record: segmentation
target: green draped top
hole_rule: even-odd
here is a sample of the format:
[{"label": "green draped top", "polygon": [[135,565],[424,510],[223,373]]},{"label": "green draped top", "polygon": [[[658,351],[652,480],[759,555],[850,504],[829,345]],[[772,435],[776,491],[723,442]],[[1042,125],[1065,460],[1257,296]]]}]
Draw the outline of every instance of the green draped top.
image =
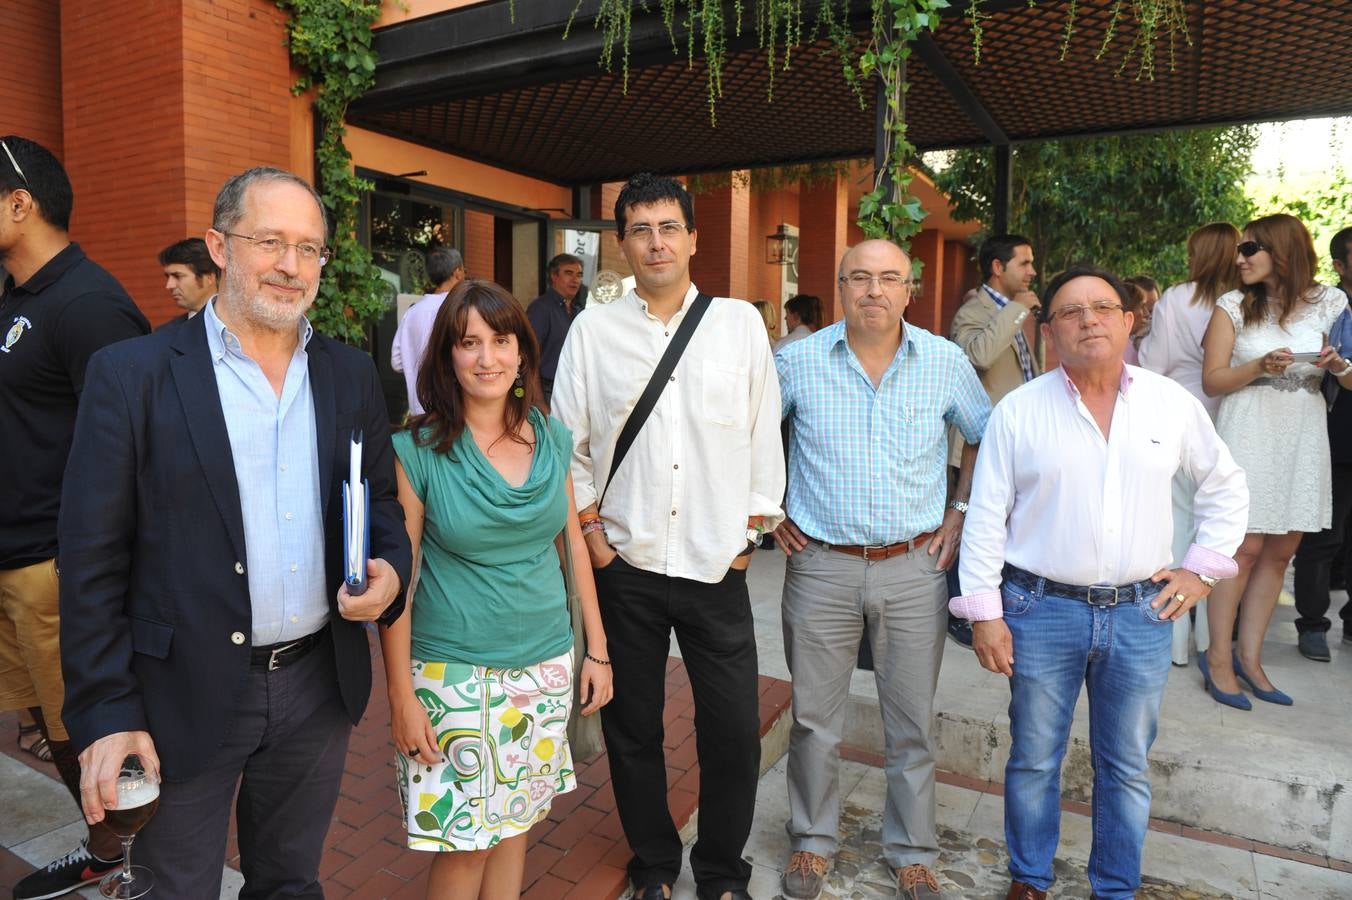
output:
[{"label": "green draped top", "polygon": [[431,446],[419,446],[410,431],[394,435],[394,447],[413,489],[425,506],[420,575],[412,606],[412,654],[416,659],[508,668],[533,664],[566,653],[573,645],[562,571],[554,540],[565,525],[567,514],[566,482],[573,445],[568,427],[532,408],[528,417],[537,438],[529,475],[521,488],[510,485],[484,456],[467,427],[448,454],[437,454]]}]

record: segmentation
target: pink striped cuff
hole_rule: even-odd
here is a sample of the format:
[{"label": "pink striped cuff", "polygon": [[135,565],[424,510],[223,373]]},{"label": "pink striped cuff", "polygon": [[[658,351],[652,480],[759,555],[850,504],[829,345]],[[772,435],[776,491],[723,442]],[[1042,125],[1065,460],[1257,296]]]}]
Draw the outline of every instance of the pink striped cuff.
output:
[{"label": "pink striped cuff", "polygon": [[1196,573],[1219,579],[1231,578],[1238,574],[1238,565],[1232,557],[1226,556],[1198,544],[1192,544],[1184,557],[1181,567]]},{"label": "pink striped cuff", "polygon": [[952,598],[949,604],[949,611],[956,617],[973,621],[982,621],[1003,618],[1003,607],[1001,593],[997,590],[962,596]]}]

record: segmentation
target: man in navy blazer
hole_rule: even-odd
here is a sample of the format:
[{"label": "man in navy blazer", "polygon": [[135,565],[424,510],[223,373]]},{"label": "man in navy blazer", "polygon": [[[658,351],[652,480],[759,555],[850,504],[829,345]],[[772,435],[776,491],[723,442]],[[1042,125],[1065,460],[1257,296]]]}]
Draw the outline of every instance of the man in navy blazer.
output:
[{"label": "man in navy blazer", "polygon": [[[232,800],[238,790],[237,825],[245,898],[323,897],[317,871],[341,778],[348,738],[369,700],[371,669],[365,621],[391,622],[401,614],[412,561],[395,485],[387,412],[376,370],[368,355],[313,332],[304,315],[315,297],[325,256],[326,218],[314,189],[292,173],[259,167],[230,179],[218,196],[207,244],[224,273],[220,292],[193,321],[98,352],[91,360],[67,471],[59,529],[63,669],[66,676],[66,721],[82,762],[81,801],[92,825],[116,799],[116,774],[126,754],[136,753],[162,777],[160,808],[137,842],[136,857],[154,870],[157,897],[194,899],[219,895]],[[369,586],[361,596],[350,596],[343,581],[342,494],[353,430],[364,432],[363,474],[371,490]]]}]

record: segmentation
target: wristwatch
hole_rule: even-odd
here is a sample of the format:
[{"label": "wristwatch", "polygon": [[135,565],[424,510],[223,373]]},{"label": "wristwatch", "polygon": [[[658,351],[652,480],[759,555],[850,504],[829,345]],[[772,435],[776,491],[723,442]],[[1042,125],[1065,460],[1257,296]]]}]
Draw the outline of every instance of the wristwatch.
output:
[{"label": "wristwatch", "polygon": [[964,515],[969,511],[969,502],[955,499],[948,504],[948,508],[953,509]]},{"label": "wristwatch", "polygon": [[1220,579],[1199,573],[1194,573],[1203,584],[1209,588],[1214,588]]}]

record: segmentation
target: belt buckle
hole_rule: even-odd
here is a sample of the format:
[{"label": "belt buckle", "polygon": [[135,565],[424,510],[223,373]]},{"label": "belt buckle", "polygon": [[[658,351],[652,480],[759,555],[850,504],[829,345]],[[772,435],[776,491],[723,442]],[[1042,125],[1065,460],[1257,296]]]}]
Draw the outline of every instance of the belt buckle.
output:
[{"label": "belt buckle", "polygon": [[[1087,595],[1086,599],[1089,605],[1100,608],[1108,608],[1115,607],[1119,601],[1119,587],[1112,585],[1090,585],[1087,589]],[[1096,600],[1096,591],[1100,596],[1110,594],[1112,599],[1107,598]]]},{"label": "belt buckle", "polygon": [[866,545],[861,547],[863,560],[867,562],[871,561],[870,554],[871,551],[883,551],[883,558],[886,558],[886,545],[873,546],[871,547]]},{"label": "belt buckle", "polygon": [[279,657],[283,654],[295,648],[301,644],[304,639],[291,642],[282,646],[274,648],[270,653],[266,671],[271,672],[275,671],[280,668]]}]

